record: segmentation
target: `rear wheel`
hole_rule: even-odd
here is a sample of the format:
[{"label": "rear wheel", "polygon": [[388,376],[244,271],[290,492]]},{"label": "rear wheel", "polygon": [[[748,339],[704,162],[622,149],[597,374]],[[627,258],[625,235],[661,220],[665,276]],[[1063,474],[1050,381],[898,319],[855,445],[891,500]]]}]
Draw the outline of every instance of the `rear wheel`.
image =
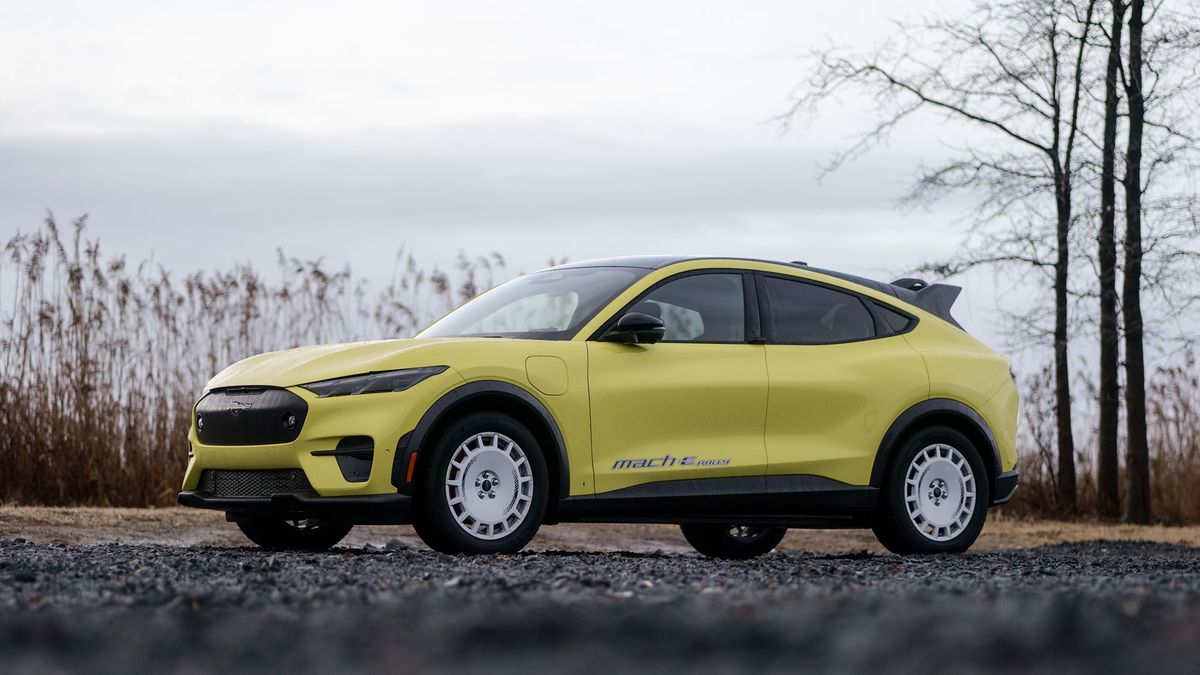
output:
[{"label": "rear wheel", "polygon": [[429,460],[422,463],[413,518],[416,531],[426,544],[437,551],[454,554],[512,553],[520,550],[529,542],[540,527],[549,496],[548,472],[541,450],[533,436],[522,424],[505,415],[484,412],[468,415],[452,423],[434,444]]},{"label": "rear wheel", "polygon": [[332,547],[341,541],[352,529],[352,525],[336,520],[309,518],[256,518],[237,521],[238,528],[253,542],[266,549],[281,550],[323,551]]},{"label": "rear wheel", "polygon": [[761,526],[698,524],[682,524],[681,529],[685,538],[697,551],[706,556],[725,559],[747,559],[759,556],[774,550],[786,534],[787,528]]},{"label": "rear wheel", "polygon": [[899,554],[940,553],[962,553],[974,543],[983,527],[990,498],[988,477],[979,451],[966,436],[949,427],[935,426],[919,431],[908,440],[889,468],[882,490],[880,506],[872,525],[878,539],[888,549]]}]

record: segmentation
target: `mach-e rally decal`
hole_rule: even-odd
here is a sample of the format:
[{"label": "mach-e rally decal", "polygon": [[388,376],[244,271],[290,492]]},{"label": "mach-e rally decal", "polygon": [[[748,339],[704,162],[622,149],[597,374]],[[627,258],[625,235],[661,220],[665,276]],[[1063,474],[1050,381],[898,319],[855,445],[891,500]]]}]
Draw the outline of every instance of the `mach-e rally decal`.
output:
[{"label": "mach-e rally decal", "polygon": [[677,458],[669,453],[661,457],[637,459],[620,459],[615,461],[612,467],[613,470],[622,470],[652,468],[665,468],[699,466],[724,466],[730,463],[730,458],[710,459],[701,459],[693,455]]}]

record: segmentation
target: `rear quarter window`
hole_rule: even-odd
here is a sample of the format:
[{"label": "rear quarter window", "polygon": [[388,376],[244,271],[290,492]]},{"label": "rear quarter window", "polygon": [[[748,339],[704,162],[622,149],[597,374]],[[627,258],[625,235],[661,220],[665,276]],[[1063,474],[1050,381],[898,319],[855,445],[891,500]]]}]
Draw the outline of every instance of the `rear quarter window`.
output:
[{"label": "rear quarter window", "polygon": [[910,317],[881,304],[876,303],[876,307],[879,313],[893,332],[897,334],[904,333],[911,327],[915,320]]},{"label": "rear quarter window", "polygon": [[815,284],[772,277],[766,277],[765,282],[771,326],[771,342],[786,344],[829,344],[865,340],[876,336],[873,315],[857,296]]}]

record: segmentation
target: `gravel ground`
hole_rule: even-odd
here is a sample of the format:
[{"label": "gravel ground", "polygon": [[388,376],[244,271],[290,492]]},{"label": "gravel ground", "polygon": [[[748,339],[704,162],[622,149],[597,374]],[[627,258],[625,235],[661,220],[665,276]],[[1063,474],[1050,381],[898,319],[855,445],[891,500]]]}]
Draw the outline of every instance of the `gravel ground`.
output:
[{"label": "gravel ground", "polygon": [[326,554],[271,553],[254,549],[103,544],[78,546],[32,543],[11,537],[0,541],[0,670],[7,673],[252,672],[566,672],[866,672],[1197,672],[1200,668],[1200,549],[1161,543],[1098,541],[964,555],[906,558],[874,553],[833,554],[783,550],[747,563],[714,562],[688,553],[541,552],[474,558],[444,556],[394,540],[389,546],[337,550]]}]

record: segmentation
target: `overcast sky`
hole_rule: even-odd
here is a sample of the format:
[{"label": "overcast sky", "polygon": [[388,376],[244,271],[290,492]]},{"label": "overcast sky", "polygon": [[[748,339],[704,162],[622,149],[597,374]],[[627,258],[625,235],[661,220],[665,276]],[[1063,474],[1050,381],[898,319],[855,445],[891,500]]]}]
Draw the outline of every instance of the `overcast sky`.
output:
[{"label": "overcast sky", "polygon": [[[918,119],[887,146],[818,183],[816,167],[869,119],[868,101],[844,100],[816,122],[783,135],[772,118],[785,110],[811,48],[829,44],[869,45],[887,34],[890,20],[933,8],[929,2],[588,2],[572,1],[438,2],[76,2],[5,0],[0,10],[0,236],[34,228],[49,207],[64,221],[85,212],[108,251],[150,256],[180,271],[250,261],[269,269],[279,246],[292,255],[350,262],[358,275],[386,276],[401,245],[431,263],[448,264],[456,253],[501,252],[514,270],[535,270],[551,258],[579,259],[637,253],[693,253],[795,259],[881,277],[951,251],[961,241],[963,203],[950,201],[924,212],[902,213],[892,203],[917,165],[941,157],[944,130]],[[957,314],[985,339],[993,336],[992,288],[969,287]]]}]

